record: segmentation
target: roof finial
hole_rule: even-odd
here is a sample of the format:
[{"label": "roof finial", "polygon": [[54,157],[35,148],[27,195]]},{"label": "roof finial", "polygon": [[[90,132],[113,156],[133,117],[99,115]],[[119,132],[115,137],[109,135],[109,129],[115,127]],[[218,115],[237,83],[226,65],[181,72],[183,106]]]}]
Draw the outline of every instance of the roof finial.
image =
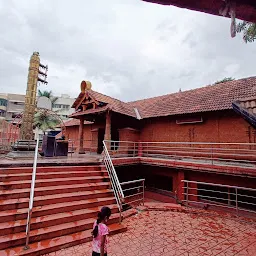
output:
[{"label": "roof finial", "polygon": [[180,87],[179,92],[182,92],[181,88]]},{"label": "roof finial", "polygon": [[84,81],[84,79],[81,83],[81,92],[84,93],[85,93],[85,90],[91,90],[92,85],[91,82],[87,81]]}]

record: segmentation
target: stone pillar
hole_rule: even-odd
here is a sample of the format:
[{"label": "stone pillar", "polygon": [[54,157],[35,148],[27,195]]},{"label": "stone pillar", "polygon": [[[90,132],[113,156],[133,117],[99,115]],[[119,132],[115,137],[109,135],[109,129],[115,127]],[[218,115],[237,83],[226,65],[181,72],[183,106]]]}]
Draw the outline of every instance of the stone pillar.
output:
[{"label": "stone pillar", "polygon": [[184,182],[181,181],[184,180],[184,171],[182,170],[178,170],[176,184],[176,191],[177,199],[180,201],[184,200],[184,187],[183,189],[184,185]]},{"label": "stone pillar", "polygon": [[84,117],[80,118],[79,133],[79,154],[83,154],[85,153],[84,148],[83,142],[84,140]]},{"label": "stone pillar", "polygon": [[[106,113],[106,118],[105,131],[104,140],[106,141],[106,140],[110,141],[111,139],[111,112],[108,110]],[[111,143],[107,142],[106,143],[106,147],[107,145],[108,150],[110,150]]]}]

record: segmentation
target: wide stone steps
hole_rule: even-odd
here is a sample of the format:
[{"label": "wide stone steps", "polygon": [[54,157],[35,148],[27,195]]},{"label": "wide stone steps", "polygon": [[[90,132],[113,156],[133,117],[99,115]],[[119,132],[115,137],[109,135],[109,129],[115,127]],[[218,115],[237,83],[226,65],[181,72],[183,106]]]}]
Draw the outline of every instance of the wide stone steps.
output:
[{"label": "wide stone steps", "polygon": [[[98,171],[102,169],[103,168],[99,165],[93,165],[89,166],[51,166],[41,167],[37,167],[37,175],[38,173],[57,172],[67,172],[71,170],[76,172],[83,171],[87,171],[89,172],[94,171]],[[10,175],[11,174],[15,174],[32,173],[32,167],[18,167],[14,168],[1,168],[0,170],[0,174],[6,174]]]},{"label": "wide stone steps", "polygon": [[[80,172],[72,171],[67,172],[69,171],[63,172],[60,171],[56,172],[51,172],[41,173],[37,173],[37,179],[46,179],[65,178],[70,177],[70,175],[73,177],[82,177],[99,176],[101,175],[106,176],[108,175],[106,171],[90,171],[92,172],[86,171],[78,171]],[[27,180],[31,179],[32,173],[24,173],[20,174],[0,174],[0,180],[3,182],[14,181]]]},{"label": "wide stone steps", "polygon": [[[52,204],[69,202],[98,198],[107,197],[112,195],[112,191],[108,189],[103,189],[105,190],[97,190],[78,192],[71,193],[67,193],[52,195],[40,196],[34,197],[34,207],[41,206]],[[29,199],[30,198],[20,198],[18,199],[13,199],[1,200],[0,203],[0,211],[3,210],[9,210],[23,208],[28,207]]]},{"label": "wide stone steps", "polygon": [[9,168],[0,169],[0,256],[5,255],[41,255],[64,247],[73,245],[91,239],[91,232],[93,223],[97,217],[97,213],[103,205],[110,206],[113,212],[110,222],[112,228],[112,232],[124,231],[126,229],[122,225],[114,224],[119,222],[119,214],[113,192],[110,189],[110,181],[106,170],[99,165],[91,165],[87,166],[56,166],[38,167],[37,170],[34,201],[31,223],[30,240],[31,250],[23,250],[26,240],[26,229],[32,172],[32,168],[25,167],[19,168]]},{"label": "wide stone steps", "polygon": [[[72,234],[60,236],[52,239],[41,240],[40,242],[36,242],[32,243],[29,245],[29,249],[25,250],[24,251],[24,246],[19,246],[15,248],[12,248],[4,250],[0,250],[0,255],[3,256],[37,256],[59,250],[60,248],[64,248],[77,245],[83,243],[88,242],[92,240],[91,230],[86,230],[84,231],[76,232]],[[110,235],[112,235],[120,232],[124,232],[128,229],[127,228],[121,224],[120,224],[114,223],[116,224],[111,224],[109,225]]]},{"label": "wide stone steps", "polygon": [[[116,202],[114,197],[110,197],[106,198],[98,198],[85,200],[81,200],[72,202],[64,203],[59,203],[47,205],[36,207],[33,208],[33,217],[38,217],[48,215],[49,213],[54,214],[65,212],[69,212],[74,210],[85,209],[105,205],[110,205],[115,203]],[[20,209],[10,210],[0,211],[0,222],[19,220],[21,220],[27,218],[28,208],[22,208],[24,209]]]},{"label": "wide stone steps", "polygon": [[[55,214],[47,215],[39,217],[35,217],[31,218],[31,230],[34,230],[39,229],[70,222],[71,219],[73,223],[74,221],[78,221],[90,218],[94,218],[97,214],[101,207],[99,206],[97,207],[89,208],[87,209],[75,210],[67,212],[63,212]],[[22,220],[17,220],[5,222],[0,223],[0,234],[1,234],[0,238],[5,235],[8,235],[14,233],[26,232],[26,228],[27,220],[25,219],[20,219]],[[111,209],[113,214],[114,213],[118,213],[118,209],[116,205],[112,204],[114,205],[108,205]]]},{"label": "wide stone steps", "polygon": [[[63,185],[67,185],[78,184],[98,182],[108,181],[110,179],[109,178],[101,176],[78,177],[71,177],[73,176],[65,178],[45,179],[37,179],[36,182],[36,186],[39,187],[44,187],[53,186],[57,184],[58,186]],[[22,180],[20,181],[0,182],[0,190],[15,189],[30,188],[31,184],[31,180]]]},{"label": "wide stone steps", "polygon": [[[98,183],[94,183],[78,184],[66,185],[58,186],[40,187],[36,187],[35,190],[35,196],[39,196],[57,194],[63,193],[84,191],[93,190],[98,189],[96,188],[106,189],[110,187],[109,182],[100,182]],[[9,199],[22,198],[29,197],[30,193],[30,188],[23,188],[25,189],[21,189],[5,190],[1,191],[0,200]]]},{"label": "wide stone steps", "polygon": [[[95,220],[95,218],[87,218],[89,219],[84,219],[82,220],[69,222],[43,228],[32,230],[31,229],[30,236],[30,241],[31,243],[52,238],[61,236],[89,229],[92,230],[92,227]],[[26,235],[25,231],[23,232],[8,235],[0,236],[0,250],[8,248],[25,244],[26,240]],[[109,221],[110,224],[115,223],[119,221],[119,214],[113,214],[110,220]]]}]

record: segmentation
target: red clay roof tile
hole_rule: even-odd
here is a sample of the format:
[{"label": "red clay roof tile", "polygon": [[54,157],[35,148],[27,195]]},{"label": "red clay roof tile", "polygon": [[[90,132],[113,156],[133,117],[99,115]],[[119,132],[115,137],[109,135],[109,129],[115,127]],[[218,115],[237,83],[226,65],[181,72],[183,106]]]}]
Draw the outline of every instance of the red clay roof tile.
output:
[{"label": "red clay roof tile", "polygon": [[[87,92],[98,101],[106,103],[106,106],[93,110],[87,110],[83,112],[78,112],[71,115],[71,117],[102,111],[106,111],[106,109],[110,109],[113,111],[136,118],[136,113],[134,108],[137,108],[141,117],[145,118],[175,115],[186,114],[200,112],[205,112],[232,109],[232,102],[237,100],[256,96],[256,77],[247,78],[211,85],[191,90],[140,100],[126,103],[121,101],[91,90],[87,91]],[[74,108],[76,106],[84,95],[82,92],[73,105]]]},{"label": "red clay roof tile", "polygon": [[183,114],[201,112],[216,111],[221,110],[232,109],[232,102],[239,99],[244,98],[256,96],[256,77],[251,77],[244,79],[236,80],[200,88],[152,98],[137,101],[128,103],[132,107],[136,107],[139,111],[143,119],[144,118]]}]

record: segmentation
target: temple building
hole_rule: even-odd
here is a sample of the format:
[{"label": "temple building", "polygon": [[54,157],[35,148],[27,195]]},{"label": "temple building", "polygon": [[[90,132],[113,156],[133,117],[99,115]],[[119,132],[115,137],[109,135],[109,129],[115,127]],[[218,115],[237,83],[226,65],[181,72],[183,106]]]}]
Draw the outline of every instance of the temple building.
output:
[{"label": "temple building", "polygon": [[[230,143],[234,142],[245,143],[255,142],[256,138],[256,132],[254,128],[256,111],[256,77],[251,77],[243,79],[217,84],[207,86],[196,89],[126,103],[92,90],[86,88],[79,94],[72,107],[75,108],[75,112],[69,116],[77,120],[69,121],[66,136],[70,139],[85,141],[92,141],[94,150],[101,154],[102,148],[101,146],[103,139],[107,140],[124,141],[128,140],[139,141],[160,141],[183,142],[201,142]],[[79,146],[79,152],[84,152],[90,145],[81,143]]]},{"label": "temple building", "polygon": [[[147,191],[151,190],[151,196],[158,198],[160,192],[162,200],[165,194],[168,202],[168,195],[174,196],[181,180],[185,179],[222,184],[251,187],[255,187],[256,172],[244,163],[254,163],[256,159],[255,153],[256,131],[256,76],[242,79],[220,83],[186,91],[130,102],[124,102],[102,94],[91,89],[90,83],[82,81],[81,91],[73,105],[75,112],[69,117],[73,118],[66,127],[66,137],[74,141],[74,146],[77,152],[81,153],[92,152],[102,153],[104,139],[108,147],[118,174],[121,180],[144,177],[146,181]],[[215,160],[237,161],[237,167],[231,167],[224,165],[211,163],[207,166],[204,158]],[[186,161],[179,163],[170,161],[176,156],[178,160],[186,156]],[[138,157],[120,158],[120,156],[130,156],[134,154]],[[209,150],[215,153],[210,156]]]}]

